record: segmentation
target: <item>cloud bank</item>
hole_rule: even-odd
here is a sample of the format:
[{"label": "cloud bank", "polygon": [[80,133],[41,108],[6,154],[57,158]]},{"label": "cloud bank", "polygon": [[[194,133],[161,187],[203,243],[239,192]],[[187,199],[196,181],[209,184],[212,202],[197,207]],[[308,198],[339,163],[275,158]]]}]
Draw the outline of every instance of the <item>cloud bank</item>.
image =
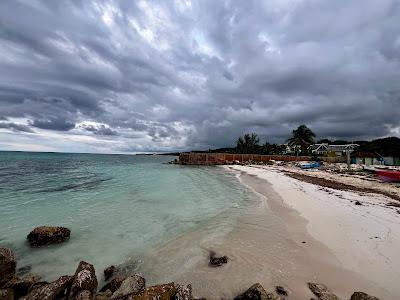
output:
[{"label": "cloud bank", "polygon": [[319,137],[354,139],[398,135],[400,126],[400,2],[395,0],[294,0],[248,1],[179,0],[171,1],[78,1],[2,0],[0,6],[0,149],[89,152],[130,152],[205,149],[232,145],[237,137],[245,132],[255,132],[272,142],[283,142],[294,127],[304,123],[311,127]]}]

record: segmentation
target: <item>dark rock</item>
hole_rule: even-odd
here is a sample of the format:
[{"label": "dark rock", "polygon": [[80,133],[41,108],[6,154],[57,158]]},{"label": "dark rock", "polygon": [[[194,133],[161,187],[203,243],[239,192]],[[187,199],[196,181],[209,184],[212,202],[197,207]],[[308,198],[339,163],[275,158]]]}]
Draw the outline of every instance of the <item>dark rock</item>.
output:
[{"label": "dark rock", "polygon": [[40,279],[40,277],[35,275],[30,274],[22,278],[15,277],[4,285],[5,288],[9,288],[14,290],[15,299],[18,299],[22,297],[27,295],[29,290],[33,287],[35,283],[37,283]]},{"label": "dark rock", "polygon": [[190,284],[185,286],[186,285],[178,285],[180,284],[176,285],[176,289],[175,300],[193,300],[194,298],[192,294],[192,288]]},{"label": "dark rock", "polygon": [[255,283],[257,284],[252,285],[249,289],[242,294],[236,297],[235,296],[235,300],[275,300],[279,299],[276,297],[271,293],[267,293],[260,283]]},{"label": "dark rock", "polygon": [[176,294],[176,288],[173,282],[171,283],[152,286],[139,293],[135,294],[133,294],[127,297],[126,300],[155,300],[153,299],[162,300],[169,300],[174,299],[174,298]]},{"label": "dark rock", "polygon": [[6,248],[0,248],[0,287],[10,280],[15,277],[16,269],[16,261],[13,253],[10,249]]},{"label": "dark rock", "polygon": [[109,300],[111,298],[112,294],[113,293],[109,290],[108,290],[104,292],[100,292],[95,295],[94,300]]},{"label": "dark rock", "polygon": [[28,266],[24,266],[17,269],[17,275],[20,276],[26,275],[29,274],[30,270],[31,272],[31,266],[27,265]]},{"label": "dark rock", "polygon": [[106,281],[108,281],[113,275],[116,270],[116,267],[114,266],[109,266],[111,267],[107,267],[104,271],[105,282]]},{"label": "dark rock", "polygon": [[12,289],[0,289],[0,299],[3,300],[14,300],[14,293]]},{"label": "dark rock", "polygon": [[308,283],[308,286],[311,291],[317,296],[319,300],[340,300],[339,297],[338,297],[330,291],[328,289],[325,285],[316,283]]},{"label": "dark rock", "polygon": [[365,293],[361,292],[354,292],[356,293],[352,293],[354,294],[352,295],[350,300],[379,300],[379,298],[372,296],[369,295]]},{"label": "dark rock", "polygon": [[101,289],[100,292],[104,292],[108,290],[109,290],[113,293],[119,289],[122,283],[126,278],[125,276],[118,276],[114,278]]},{"label": "dark rock", "polygon": [[93,296],[92,298],[93,293],[91,291],[85,290],[81,290],[71,299],[76,300],[92,300]]},{"label": "dark rock", "polygon": [[228,261],[228,257],[226,256],[217,257],[215,252],[213,251],[210,252],[210,257],[209,264],[210,266],[217,267],[222,266],[222,265],[227,263]]},{"label": "dark rock", "polygon": [[122,283],[118,289],[113,294],[111,298],[112,300],[117,299],[123,299],[126,297],[130,295],[139,293],[144,291],[145,289],[145,279],[139,274],[135,274],[127,277]]},{"label": "dark rock", "polygon": [[275,290],[278,295],[287,296],[288,296],[288,292],[287,291],[284,287],[280,286],[276,286],[275,289]]},{"label": "dark rock", "polygon": [[69,239],[70,237],[70,232],[69,228],[61,227],[41,226],[36,228],[28,234],[27,238],[29,243],[31,247],[40,247],[46,245],[61,243]]},{"label": "dark rock", "polygon": [[85,290],[90,291],[92,297],[96,289],[98,284],[95,272],[94,266],[82,260],[79,264],[74,276],[70,292],[69,293],[69,299],[75,299],[76,296],[78,296],[78,292]]},{"label": "dark rock", "polygon": [[358,201],[357,202],[356,200],[355,205],[362,205],[362,203]]},{"label": "dark rock", "polygon": [[60,298],[64,296],[66,291],[70,286],[73,280],[73,276],[62,276],[58,279],[48,284],[42,283],[33,286],[25,300],[52,300]]}]

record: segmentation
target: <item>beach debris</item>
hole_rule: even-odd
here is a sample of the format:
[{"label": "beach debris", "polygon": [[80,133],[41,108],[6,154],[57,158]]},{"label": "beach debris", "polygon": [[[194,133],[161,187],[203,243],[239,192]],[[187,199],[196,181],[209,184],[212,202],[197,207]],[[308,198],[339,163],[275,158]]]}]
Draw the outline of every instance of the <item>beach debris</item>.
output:
[{"label": "beach debris", "polygon": [[15,275],[16,271],[16,262],[15,257],[13,253],[10,249],[6,248],[0,248],[0,286],[12,279]]},{"label": "beach debris", "polygon": [[112,266],[108,267],[104,270],[104,273],[105,281],[108,281],[114,274],[116,270],[116,268],[113,264]]},{"label": "beach debris", "polygon": [[379,300],[379,298],[372,296],[369,295],[363,292],[354,292],[353,295],[352,295],[350,300]]},{"label": "beach debris", "polygon": [[190,284],[186,285],[181,285],[177,284],[176,287],[176,289],[175,300],[193,300],[194,298],[192,294],[192,287]]},{"label": "beach debris", "polygon": [[227,263],[228,261],[228,257],[226,256],[217,257],[215,252],[214,251],[210,251],[209,258],[209,265],[215,267],[217,267],[222,266],[222,265]]},{"label": "beach debris", "polygon": [[288,291],[282,286],[277,286],[276,285],[275,290],[278,295],[287,296],[288,296]]},{"label": "beach debris", "polygon": [[60,278],[50,283],[40,283],[33,286],[25,300],[51,300],[60,298],[64,296],[66,290],[70,287],[73,280],[73,276],[61,276]]},{"label": "beach debris", "polygon": [[[96,291],[98,283],[93,265],[83,261],[82,260],[79,264],[74,276],[68,299],[74,299],[78,296],[80,291],[87,290],[91,293],[91,298]],[[81,293],[82,298],[84,294]]]},{"label": "beach debris", "polygon": [[113,293],[119,289],[122,283],[127,277],[125,276],[118,276],[114,278],[101,289],[100,292],[104,292],[108,290],[109,290]]},{"label": "beach debris", "polygon": [[5,300],[14,300],[14,294],[12,289],[0,289],[0,299]]},{"label": "beach debris", "polygon": [[308,286],[311,291],[317,296],[319,300],[340,300],[339,297],[338,297],[330,291],[329,290],[325,285],[318,283],[308,283]]},{"label": "beach debris", "polygon": [[120,286],[113,294],[111,298],[111,300],[118,299],[122,299],[130,295],[137,294],[144,291],[145,287],[145,279],[139,274],[135,274],[131,276],[129,276],[122,282]]},{"label": "beach debris", "polygon": [[32,274],[30,274],[22,278],[15,277],[6,283],[3,287],[5,288],[9,288],[13,290],[15,299],[19,299],[19,298],[27,295],[31,287],[40,280],[39,276]]},{"label": "beach debris", "polygon": [[52,244],[56,244],[64,242],[70,238],[70,229],[63,227],[44,226],[36,227],[36,228],[28,234],[27,238],[29,243],[31,247],[39,247]]},{"label": "beach debris", "polygon": [[257,283],[253,285],[247,290],[242,294],[234,298],[236,300],[276,300],[280,299],[275,296],[275,295],[271,293],[267,293],[260,283]]}]

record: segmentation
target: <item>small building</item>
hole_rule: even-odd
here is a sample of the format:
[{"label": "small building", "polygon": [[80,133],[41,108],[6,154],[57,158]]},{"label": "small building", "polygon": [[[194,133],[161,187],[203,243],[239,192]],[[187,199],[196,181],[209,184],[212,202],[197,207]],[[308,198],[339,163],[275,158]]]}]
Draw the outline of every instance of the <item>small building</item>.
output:
[{"label": "small building", "polygon": [[361,152],[357,151],[351,155],[351,163],[354,164],[364,165],[368,166],[373,165],[384,165],[384,161],[383,157],[376,153],[372,152]]},{"label": "small building", "polygon": [[315,144],[310,146],[309,149],[310,150],[312,154],[319,155],[326,155],[332,153],[333,153],[337,156],[347,155],[345,154],[348,152],[352,153],[353,152],[355,148],[359,146],[358,144],[354,144],[336,145],[330,145],[326,143],[322,143],[320,144]]}]

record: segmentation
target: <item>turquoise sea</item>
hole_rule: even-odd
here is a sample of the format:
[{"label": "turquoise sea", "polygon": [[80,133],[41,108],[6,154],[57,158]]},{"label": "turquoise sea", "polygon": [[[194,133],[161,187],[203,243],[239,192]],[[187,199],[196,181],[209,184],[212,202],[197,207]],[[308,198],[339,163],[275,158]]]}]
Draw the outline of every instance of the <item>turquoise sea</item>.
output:
[{"label": "turquoise sea", "polygon": [[[35,273],[47,280],[53,280],[64,274],[73,274],[79,261],[84,260],[94,264],[100,278],[103,269],[108,266],[129,262],[135,270],[148,272],[153,268],[146,259],[146,253],[180,236],[211,225],[219,237],[229,231],[235,221],[235,216],[240,214],[244,207],[254,199],[254,195],[245,187],[238,183],[236,175],[218,167],[193,167],[166,164],[175,158],[167,156],[70,154],[50,153],[0,152],[0,246],[10,247],[16,252],[19,271]],[[57,225],[71,228],[71,239],[66,243],[32,250],[26,243],[26,236],[34,228],[41,225]]]}]

